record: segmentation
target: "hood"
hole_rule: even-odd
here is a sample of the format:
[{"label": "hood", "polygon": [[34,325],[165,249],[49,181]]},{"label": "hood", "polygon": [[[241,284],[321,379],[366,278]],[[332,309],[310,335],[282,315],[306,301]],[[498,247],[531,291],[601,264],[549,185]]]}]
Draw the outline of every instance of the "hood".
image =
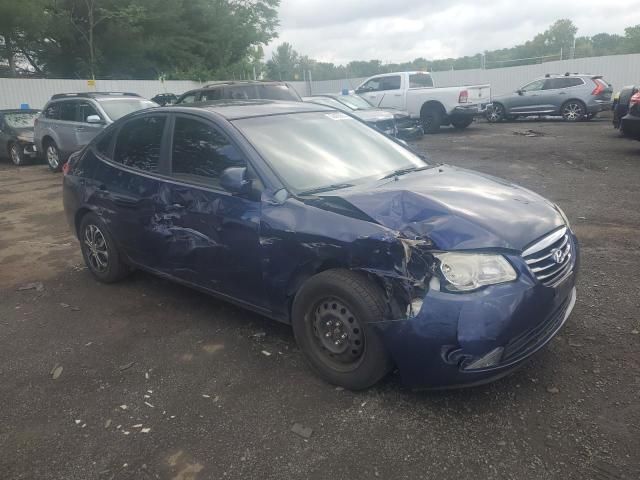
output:
[{"label": "hood", "polygon": [[401,233],[409,238],[429,238],[437,248],[445,250],[462,249],[502,248],[520,251],[534,240],[564,224],[563,219],[553,204],[534,192],[497,178],[450,166],[437,166],[432,168],[372,184],[361,185],[334,192],[341,198],[366,214],[378,223]]},{"label": "hood", "polygon": [[27,127],[23,128],[14,128],[15,136],[20,138],[24,138],[27,141],[33,143],[34,135],[34,128],[32,127]]},{"label": "hood", "polygon": [[387,120],[393,120],[394,118],[393,113],[380,109],[371,109],[367,110],[357,110],[350,112],[359,118],[364,121],[369,123]]}]

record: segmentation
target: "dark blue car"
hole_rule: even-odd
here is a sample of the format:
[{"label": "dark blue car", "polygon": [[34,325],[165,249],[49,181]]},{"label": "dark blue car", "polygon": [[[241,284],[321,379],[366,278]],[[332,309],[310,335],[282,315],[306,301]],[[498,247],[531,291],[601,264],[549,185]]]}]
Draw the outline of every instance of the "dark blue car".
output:
[{"label": "dark blue car", "polygon": [[64,204],[69,223],[78,236],[87,267],[98,280],[113,283],[137,267],[191,286],[293,326],[296,341],[315,371],[326,381],[352,389],[369,388],[396,366],[406,384],[412,388],[457,386],[484,383],[507,374],[545,345],[562,328],[574,305],[579,246],[560,208],[531,191],[498,179],[451,166],[432,165],[403,145],[344,113],[309,103],[238,101],[217,105],[159,108],[131,114],[106,129],[67,164],[64,180]]}]

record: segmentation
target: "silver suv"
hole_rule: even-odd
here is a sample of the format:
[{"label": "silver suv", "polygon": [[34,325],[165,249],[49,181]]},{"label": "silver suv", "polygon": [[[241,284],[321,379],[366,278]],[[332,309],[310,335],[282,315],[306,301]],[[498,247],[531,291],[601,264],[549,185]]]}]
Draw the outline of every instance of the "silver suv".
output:
[{"label": "silver suv", "polygon": [[539,115],[562,116],[566,121],[590,120],[599,112],[611,109],[612,86],[600,76],[585,74],[566,74],[562,75],[548,74],[521,87],[513,93],[493,97],[492,105],[487,111],[487,119],[491,122],[497,122],[505,120],[512,120],[520,116]]},{"label": "silver suv", "polygon": [[92,92],[88,93],[73,93],[53,95],[35,122],[34,139],[38,151],[43,153],[51,170],[59,171],[69,156],[89,143],[101,130],[121,117],[135,111],[158,106],[157,104],[134,93],[110,92]]}]

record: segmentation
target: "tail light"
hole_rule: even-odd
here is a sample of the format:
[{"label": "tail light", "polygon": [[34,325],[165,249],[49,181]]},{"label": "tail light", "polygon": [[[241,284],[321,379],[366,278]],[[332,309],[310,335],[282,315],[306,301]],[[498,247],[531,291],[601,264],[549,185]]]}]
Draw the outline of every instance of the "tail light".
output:
[{"label": "tail light", "polygon": [[640,105],[640,92],[637,92],[631,97],[629,103],[629,107],[634,107]]},{"label": "tail light", "polygon": [[462,90],[459,95],[459,99],[458,102],[461,103],[467,103],[468,101],[468,91],[466,90]]},{"label": "tail light", "polygon": [[63,164],[62,169],[63,174],[66,175],[68,174],[71,168],[71,163],[68,161]]},{"label": "tail light", "polygon": [[607,87],[607,85],[602,81],[598,79],[593,79],[594,83],[596,84],[596,88],[591,92],[591,95],[595,96],[599,95],[603,93]]}]

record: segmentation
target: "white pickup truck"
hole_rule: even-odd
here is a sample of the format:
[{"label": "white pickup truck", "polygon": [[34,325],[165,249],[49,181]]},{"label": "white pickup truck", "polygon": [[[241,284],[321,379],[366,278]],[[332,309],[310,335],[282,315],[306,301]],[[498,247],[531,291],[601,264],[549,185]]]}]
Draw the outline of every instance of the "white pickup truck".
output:
[{"label": "white pickup truck", "polygon": [[450,124],[459,129],[464,129],[472,123],[474,117],[482,114],[491,100],[490,85],[481,85],[454,87],[445,87],[435,88],[431,74],[424,72],[398,72],[376,75],[366,80],[354,91],[379,108],[393,108],[407,112],[411,118],[421,121],[425,133],[433,133],[439,130],[440,126]]}]

